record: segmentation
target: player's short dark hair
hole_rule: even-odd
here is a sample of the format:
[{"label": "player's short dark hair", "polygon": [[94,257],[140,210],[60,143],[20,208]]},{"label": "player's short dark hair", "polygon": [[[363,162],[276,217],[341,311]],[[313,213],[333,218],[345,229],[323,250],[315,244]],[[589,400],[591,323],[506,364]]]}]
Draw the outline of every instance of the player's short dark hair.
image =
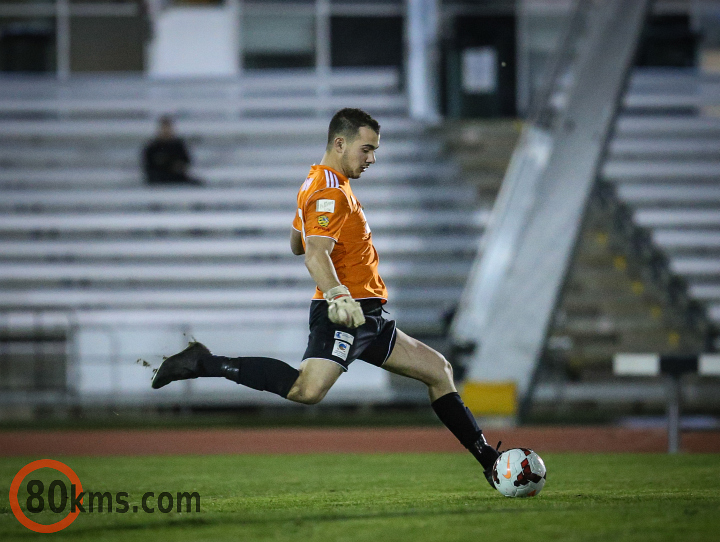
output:
[{"label": "player's short dark hair", "polygon": [[363,110],[355,108],[344,108],[335,113],[331,120],[329,125],[327,146],[330,147],[336,137],[341,136],[345,137],[348,141],[352,141],[358,134],[360,128],[364,126],[369,128],[379,135],[380,127],[379,123]]}]

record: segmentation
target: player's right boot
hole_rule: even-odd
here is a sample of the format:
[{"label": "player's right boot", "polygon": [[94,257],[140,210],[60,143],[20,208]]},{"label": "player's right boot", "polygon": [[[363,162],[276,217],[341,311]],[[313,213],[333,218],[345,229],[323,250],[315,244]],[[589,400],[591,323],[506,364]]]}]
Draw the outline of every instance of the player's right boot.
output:
[{"label": "player's right boot", "polygon": [[483,436],[475,445],[476,454],[474,454],[483,467],[483,473],[486,479],[492,488],[496,490],[492,475],[493,467],[497,459],[500,455],[499,448],[502,442],[498,442],[497,448],[494,448],[488,444]]},{"label": "player's right boot", "polygon": [[152,382],[152,388],[159,389],[173,381],[189,379],[193,379],[203,376],[202,370],[201,361],[211,355],[210,351],[202,344],[198,342],[192,342],[184,350],[164,360],[154,376]]}]

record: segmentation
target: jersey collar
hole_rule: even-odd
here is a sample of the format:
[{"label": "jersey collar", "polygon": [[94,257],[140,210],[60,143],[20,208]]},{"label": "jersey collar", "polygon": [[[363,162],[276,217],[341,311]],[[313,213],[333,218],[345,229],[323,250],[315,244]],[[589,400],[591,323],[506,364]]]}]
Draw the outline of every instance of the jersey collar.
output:
[{"label": "jersey collar", "polygon": [[334,169],[324,165],[313,164],[312,168],[318,168],[327,170],[332,172],[337,176],[340,183],[349,183],[349,181],[346,176]]}]

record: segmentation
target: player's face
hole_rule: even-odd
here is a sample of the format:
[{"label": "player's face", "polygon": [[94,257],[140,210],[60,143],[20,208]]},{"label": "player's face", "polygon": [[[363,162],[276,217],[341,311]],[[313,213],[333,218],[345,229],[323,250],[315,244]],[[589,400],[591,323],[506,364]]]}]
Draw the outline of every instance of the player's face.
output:
[{"label": "player's face", "polygon": [[375,163],[375,152],[378,148],[379,144],[379,135],[370,128],[364,126],[359,129],[357,137],[346,146],[342,157],[342,166],[345,174],[348,178],[357,179],[371,164]]}]

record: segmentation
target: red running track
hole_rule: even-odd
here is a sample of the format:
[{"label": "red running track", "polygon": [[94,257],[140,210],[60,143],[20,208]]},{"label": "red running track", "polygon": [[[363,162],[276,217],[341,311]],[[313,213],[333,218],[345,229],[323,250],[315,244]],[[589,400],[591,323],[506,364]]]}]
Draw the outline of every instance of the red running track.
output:
[{"label": "red running track", "polygon": [[[0,456],[39,456],[76,455],[101,456],[168,454],[277,454],[312,453],[454,452],[462,452],[463,448],[445,428],[403,428],[320,428],[141,430],[96,430],[40,431],[29,430],[0,432]],[[656,429],[642,430],[601,427],[534,427],[526,428],[491,429],[486,432],[487,440],[493,444],[502,439],[502,448],[527,447],[544,452],[663,452],[667,450],[666,431]],[[720,453],[720,431],[706,432],[684,432],[682,436],[682,451],[695,453]]]}]

